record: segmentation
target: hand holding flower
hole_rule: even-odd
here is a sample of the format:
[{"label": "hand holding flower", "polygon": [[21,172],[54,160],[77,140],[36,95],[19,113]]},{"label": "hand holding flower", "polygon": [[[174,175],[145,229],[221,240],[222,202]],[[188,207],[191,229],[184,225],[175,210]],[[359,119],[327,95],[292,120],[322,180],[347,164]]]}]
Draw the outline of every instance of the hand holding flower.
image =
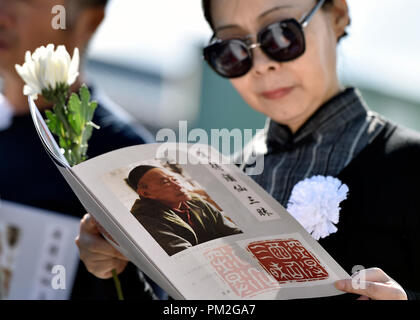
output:
[{"label": "hand holding flower", "polygon": [[[26,52],[24,64],[15,66],[17,72],[25,82],[23,93],[36,100],[40,94],[49,102],[53,103],[53,111],[47,110],[45,113],[47,118],[46,122],[51,132],[58,137],[61,150],[71,167],[87,160],[88,141],[94,128],[99,129],[92,121],[98,103],[90,101],[91,96],[87,87],[83,84],[79,91],[79,95],[72,93],[69,99],[70,86],[74,84],[79,74],[78,70],[80,61],[78,48],[74,50],[73,59],[69,55],[64,46],[59,46],[54,51],[54,45],[50,44],[36,49],[34,53]],[[101,278],[113,276],[119,298],[123,298],[117,273],[122,271],[127,263],[126,259],[105,240],[95,226],[92,218],[87,217],[82,221],[83,237],[79,237],[76,242],[81,249],[81,258],[90,262],[86,265],[90,271]],[[92,250],[93,247],[99,248],[99,251]]]},{"label": "hand holding flower", "polygon": [[100,228],[94,218],[90,214],[86,214],[81,221],[79,234],[75,241],[79,249],[81,259],[84,263],[89,272],[102,279],[107,279],[112,277],[112,270],[115,269],[118,274],[124,270],[129,260],[117,250],[106,240],[101,235]]}]

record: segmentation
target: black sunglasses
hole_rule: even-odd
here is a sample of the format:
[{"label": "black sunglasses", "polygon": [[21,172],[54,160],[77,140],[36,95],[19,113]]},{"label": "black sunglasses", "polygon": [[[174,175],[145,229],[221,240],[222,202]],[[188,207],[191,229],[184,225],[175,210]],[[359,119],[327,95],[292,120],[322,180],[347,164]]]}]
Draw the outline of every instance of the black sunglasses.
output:
[{"label": "black sunglasses", "polygon": [[253,58],[252,49],[260,47],[265,54],[270,58],[278,62],[285,62],[293,60],[301,56],[305,51],[306,47],[303,29],[307,26],[318,9],[324,4],[325,0],[320,0],[308,14],[302,18],[300,22],[294,19],[288,19],[271,24],[263,28],[257,35],[257,43],[252,43],[252,40],[233,39],[225,40],[218,39],[214,36],[207,47],[203,49],[204,58],[215,71],[224,78],[235,78],[243,76],[251,70],[253,63]]}]

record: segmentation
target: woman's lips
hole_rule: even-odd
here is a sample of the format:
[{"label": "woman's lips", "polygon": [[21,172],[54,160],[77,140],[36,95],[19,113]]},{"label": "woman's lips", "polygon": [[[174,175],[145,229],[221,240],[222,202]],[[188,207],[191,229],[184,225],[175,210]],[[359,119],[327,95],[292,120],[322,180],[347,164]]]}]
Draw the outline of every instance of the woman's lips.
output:
[{"label": "woman's lips", "polygon": [[285,88],[281,88],[270,91],[266,91],[261,93],[262,96],[267,99],[273,100],[282,98],[289,94],[293,89],[295,87],[289,87]]}]

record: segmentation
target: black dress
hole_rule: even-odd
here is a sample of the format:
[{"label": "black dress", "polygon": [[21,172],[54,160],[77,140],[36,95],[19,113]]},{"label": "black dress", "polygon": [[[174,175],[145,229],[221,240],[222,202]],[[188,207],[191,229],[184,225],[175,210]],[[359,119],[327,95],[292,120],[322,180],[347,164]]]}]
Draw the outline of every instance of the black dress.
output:
[{"label": "black dress", "polygon": [[[336,177],[349,187],[348,198],[340,204],[340,219],[337,225],[338,231],[318,240],[330,255],[351,275],[355,269],[379,267],[402,286],[410,299],[420,299],[420,133],[394,124],[387,119],[369,109],[357,89],[347,88],[326,102],[293,134],[287,126],[270,121],[263,135],[256,137],[254,143],[264,159],[264,170],[260,175],[250,176],[286,208],[288,205],[292,190],[299,181],[318,175]],[[327,299],[355,298],[352,294]]]},{"label": "black dress", "polygon": [[341,203],[340,220],[337,226],[338,231],[318,241],[347,272],[351,273],[354,266],[359,265],[365,268],[379,267],[402,286],[406,291],[409,299],[420,299],[420,133],[388,123],[380,135],[343,169],[337,177],[350,188],[348,198]]}]

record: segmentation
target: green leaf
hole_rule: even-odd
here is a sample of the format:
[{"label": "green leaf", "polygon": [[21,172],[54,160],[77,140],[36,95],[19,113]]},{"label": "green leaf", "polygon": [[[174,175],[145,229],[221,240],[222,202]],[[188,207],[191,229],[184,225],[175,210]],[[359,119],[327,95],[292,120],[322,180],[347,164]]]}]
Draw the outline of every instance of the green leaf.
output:
[{"label": "green leaf", "polygon": [[94,101],[90,103],[89,102],[88,111],[87,118],[87,122],[89,122],[93,120],[93,116],[96,109],[98,105],[99,104],[95,101]]},{"label": "green leaf", "polygon": [[91,95],[88,89],[84,84],[80,89],[79,92],[80,98],[81,98],[83,114],[84,114],[84,119],[86,123],[91,121],[93,118],[94,112],[97,106],[97,102],[90,102],[91,96]]},{"label": "green leaf", "polygon": [[91,138],[93,129],[98,127],[92,122],[93,116],[98,104],[95,101],[91,102],[91,94],[85,84],[80,89],[78,94],[72,93],[68,101],[67,106],[65,102],[67,96],[68,88],[64,86],[57,88],[53,94],[49,92],[45,92],[46,95],[50,95],[54,102],[53,112],[49,111],[46,112],[47,122],[50,129],[59,139],[59,146],[65,150],[64,155],[71,165],[75,165],[87,159],[88,140]]},{"label": "green leaf", "polygon": [[51,110],[46,110],[46,112],[45,112],[47,117],[46,122],[48,126],[48,127],[53,134],[59,137],[67,137],[66,131],[63,124],[55,113],[50,111]]},{"label": "green leaf", "polygon": [[89,107],[90,97],[91,96],[89,91],[85,85],[84,85],[80,88],[79,93],[81,99],[83,116],[85,122],[88,122],[88,111]]},{"label": "green leaf", "polygon": [[85,120],[84,115],[82,103],[77,95],[78,94],[73,93],[70,97],[68,104],[68,108],[69,112],[68,119],[70,125],[74,131],[76,135],[80,135],[82,132],[83,128],[85,124]]},{"label": "green leaf", "polygon": [[91,137],[93,129],[93,127],[91,126],[86,126],[82,136],[82,139],[81,144],[86,146],[88,145],[88,141]]},{"label": "green leaf", "polygon": [[59,135],[60,133],[59,121],[57,117],[54,113],[47,109],[45,113],[47,118],[46,122],[51,132],[56,135]]},{"label": "green leaf", "polygon": [[64,149],[65,150],[67,150],[71,148],[71,144],[72,144],[70,140],[65,138],[66,137],[60,136],[59,137],[59,143],[60,147]]},{"label": "green leaf", "polygon": [[69,117],[69,113],[68,115],[67,107],[62,102],[55,104],[53,108],[54,113],[57,117],[57,118],[59,125],[59,132],[58,136],[69,138],[74,136],[74,130],[70,124],[68,119]]}]

